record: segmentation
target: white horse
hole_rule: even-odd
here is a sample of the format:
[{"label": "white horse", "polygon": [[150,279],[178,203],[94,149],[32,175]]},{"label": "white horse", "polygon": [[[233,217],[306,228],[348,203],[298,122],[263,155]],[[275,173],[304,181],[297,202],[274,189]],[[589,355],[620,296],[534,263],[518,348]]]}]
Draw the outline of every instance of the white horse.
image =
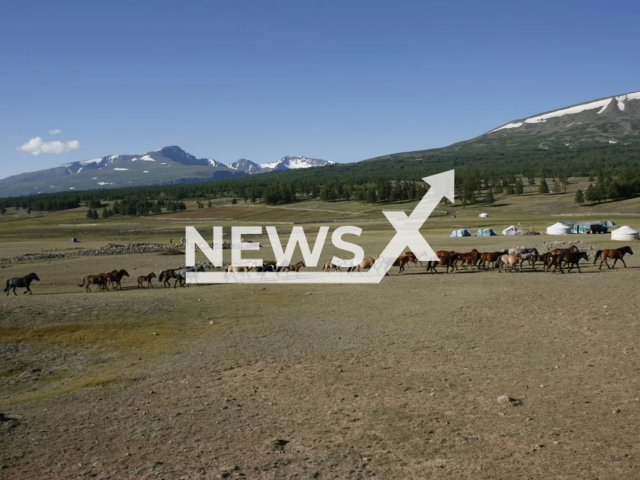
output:
[{"label": "white horse", "polygon": [[249,272],[255,267],[243,266],[234,266],[230,265],[226,268],[226,272],[231,273],[242,273]]},{"label": "white horse", "polygon": [[500,257],[499,266],[499,272],[502,272],[502,268],[504,264],[505,270],[512,271],[514,267],[517,272],[518,270],[518,265],[520,270],[518,271],[522,272],[522,264],[523,260],[520,255],[514,254],[505,254]]}]

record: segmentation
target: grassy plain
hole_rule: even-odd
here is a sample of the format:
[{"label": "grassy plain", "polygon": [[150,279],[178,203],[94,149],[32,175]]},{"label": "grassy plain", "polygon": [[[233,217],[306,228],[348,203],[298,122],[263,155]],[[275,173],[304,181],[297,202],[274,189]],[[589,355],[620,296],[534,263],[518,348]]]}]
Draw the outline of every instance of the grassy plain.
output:
[{"label": "grassy plain", "polygon": [[[602,270],[588,264],[582,274],[509,273],[467,271],[433,275],[411,266],[401,277],[395,269],[378,285],[214,285],[136,290],[136,276],[183,264],[183,256],[133,254],[114,256],[68,256],[63,259],[0,264],[3,279],[36,271],[42,280],[33,284],[34,296],[3,296],[0,302],[0,410],[8,420],[0,422],[0,476],[8,478],[453,478],[457,479],[588,478],[638,478],[640,408],[638,338],[638,259],[627,256],[628,269]],[[75,248],[97,248],[109,243],[178,241],[187,225],[194,225],[207,237],[213,225],[277,225],[285,242],[289,227],[299,223],[312,233],[321,225],[357,225],[364,229],[360,243],[368,254],[378,254],[394,234],[380,210],[411,210],[416,204],[372,205],[307,201],[278,208],[217,200],[212,208],[198,209],[189,201],[187,212],[139,218],[85,219],[86,209],[48,214],[12,212],[0,217],[0,258],[43,252],[71,253]],[[499,197],[495,206],[441,207],[421,231],[434,249],[493,250],[526,244],[546,251],[545,241],[578,241],[587,251],[618,246],[609,236],[448,238],[451,228],[491,226],[499,231],[513,223],[540,231],[561,219],[610,219],[621,225],[640,226],[640,200],[581,207],[572,204],[574,190],[586,182],[574,179],[567,194]],[[78,285],[84,275],[125,267],[132,276],[124,279],[122,291],[85,293]],[[327,243],[322,261],[339,252]],[[496,400],[503,394],[516,400],[503,405]],[[255,255],[272,258],[268,248]],[[82,243],[70,244],[71,236],[79,237]],[[268,245],[267,236],[254,238]]]}]

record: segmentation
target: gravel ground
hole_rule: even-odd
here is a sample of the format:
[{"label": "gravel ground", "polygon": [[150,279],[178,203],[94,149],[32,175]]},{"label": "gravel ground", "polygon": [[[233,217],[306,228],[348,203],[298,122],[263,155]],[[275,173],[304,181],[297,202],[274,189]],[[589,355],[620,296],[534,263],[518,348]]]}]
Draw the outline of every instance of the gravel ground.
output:
[{"label": "gravel ground", "polygon": [[[1,297],[0,310],[0,477],[13,479],[130,478],[456,478],[618,478],[637,479],[640,413],[637,342],[638,329],[637,267],[598,272],[592,265],[581,274],[471,272],[431,275],[411,266],[402,278],[394,273],[376,286],[306,285],[273,286],[215,285],[177,289],[134,289],[136,276],[172,266],[176,259],[157,255],[123,255],[116,258],[85,257],[33,264],[42,281],[33,285],[35,296]],[[73,283],[88,272],[125,267],[130,271],[123,291],[85,293]],[[25,266],[13,265],[2,271],[8,277],[23,271]]]}]

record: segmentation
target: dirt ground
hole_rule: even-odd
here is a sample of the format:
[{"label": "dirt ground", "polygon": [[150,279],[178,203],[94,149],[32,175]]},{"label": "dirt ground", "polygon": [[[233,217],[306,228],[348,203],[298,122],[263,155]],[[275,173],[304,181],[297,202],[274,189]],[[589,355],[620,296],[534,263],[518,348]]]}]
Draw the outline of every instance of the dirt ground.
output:
[{"label": "dirt ground", "polygon": [[[43,281],[33,283],[34,296],[2,296],[0,309],[0,477],[9,479],[134,478],[196,479],[223,478],[287,479],[292,478],[414,478],[495,479],[555,478],[580,479],[640,479],[639,446],[640,400],[637,340],[640,329],[637,289],[638,261],[628,256],[628,268],[600,271],[589,265],[582,274],[467,272],[433,275],[411,266],[402,277],[393,272],[378,285],[215,285],[137,290],[135,277],[184,261],[180,258],[155,255],[129,255],[114,257],[87,257],[4,266],[3,278],[36,271]],[[86,293],[77,285],[84,273],[124,267],[130,270],[122,291]],[[448,239],[427,238],[432,245],[489,250],[522,241],[500,237],[487,239]]]}]

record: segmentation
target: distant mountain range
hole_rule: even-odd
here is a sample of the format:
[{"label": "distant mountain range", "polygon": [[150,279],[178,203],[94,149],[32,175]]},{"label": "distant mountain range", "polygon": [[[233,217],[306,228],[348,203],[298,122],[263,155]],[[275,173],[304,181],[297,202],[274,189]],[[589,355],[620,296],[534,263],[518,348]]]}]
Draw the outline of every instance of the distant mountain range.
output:
[{"label": "distant mountain range", "polygon": [[[442,148],[392,154],[349,165],[339,166],[338,172],[390,171],[413,168],[417,171],[437,172],[443,169],[471,167],[480,171],[498,169],[522,172],[528,168],[556,170],[558,166],[566,165],[573,172],[591,172],[605,161],[613,165],[630,165],[636,163],[636,152],[640,150],[640,91],[598,99],[510,121],[480,136]],[[227,165],[210,158],[198,159],[175,145],[141,155],[115,155],[65,164],[49,169],[18,175],[0,180],[0,197],[65,191],[161,184],[211,181],[265,173],[330,165],[334,162],[304,157],[285,157],[275,162],[259,164],[244,158]],[[319,180],[335,173],[323,170],[313,177]],[[295,177],[308,176],[302,172]]]},{"label": "distant mountain range", "polygon": [[90,190],[102,188],[116,188],[145,185],[160,184],[186,183],[219,180],[256,174],[293,169],[326,166],[335,163],[330,161],[298,156],[293,157],[287,156],[277,161],[260,165],[250,160],[241,159],[228,166],[212,158],[197,158],[176,146],[170,146],[141,155],[120,154],[63,164],[49,169],[20,174],[0,180],[0,193],[1,197],[73,190]]}]

